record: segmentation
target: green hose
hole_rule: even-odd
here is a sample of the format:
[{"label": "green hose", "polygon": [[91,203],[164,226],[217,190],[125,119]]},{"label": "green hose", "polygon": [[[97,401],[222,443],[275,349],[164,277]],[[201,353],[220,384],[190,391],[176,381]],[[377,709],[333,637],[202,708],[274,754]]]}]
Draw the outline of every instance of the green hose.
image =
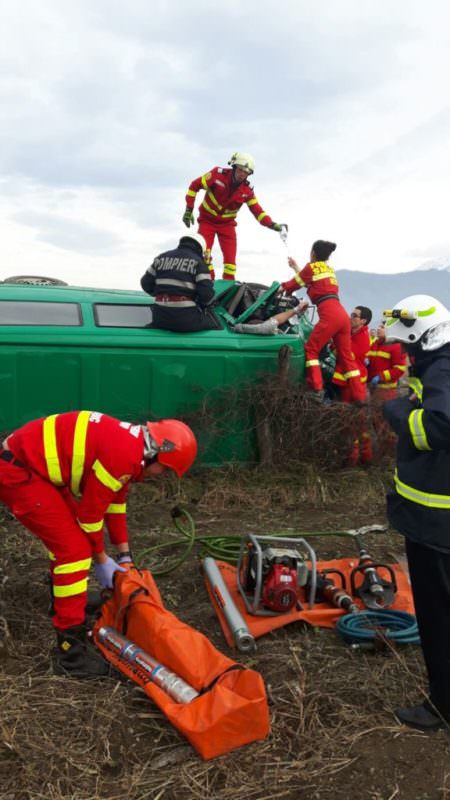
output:
[{"label": "green hose", "polygon": [[[218,536],[211,534],[197,536],[195,530],[195,524],[191,515],[185,508],[175,507],[171,512],[175,527],[182,534],[182,538],[175,539],[168,542],[164,542],[138,551],[135,555],[136,566],[144,566],[144,560],[152,553],[185,545],[181,554],[167,566],[156,568],[151,567],[152,575],[161,576],[169,574],[181,566],[189,556],[195,544],[201,545],[201,557],[208,555],[215,559],[234,564],[238,562],[242,537],[238,535],[228,536]],[[352,533],[348,531],[308,531],[304,532],[279,531],[269,534],[275,537],[306,538],[312,536],[342,536],[353,537]]]}]

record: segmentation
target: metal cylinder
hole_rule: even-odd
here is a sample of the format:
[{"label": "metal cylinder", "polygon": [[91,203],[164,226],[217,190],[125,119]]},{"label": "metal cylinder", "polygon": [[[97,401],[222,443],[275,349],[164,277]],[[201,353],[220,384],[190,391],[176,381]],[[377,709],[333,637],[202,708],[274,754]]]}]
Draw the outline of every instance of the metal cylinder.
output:
[{"label": "metal cylinder", "polygon": [[237,648],[241,652],[250,652],[256,650],[255,640],[253,636],[250,632],[242,616],[233,600],[220,571],[215,561],[212,557],[208,556],[203,561],[203,570],[212,592],[213,596],[224,616]]},{"label": "metal cylinder", "polygon": [[118,655],[120,659],[132,665],[136,670],[150,679],[178,703],[189,703],[200,695],[197,691],[176,674],[163,665],[141,648],[110,626],[101,626],[97,634],[99,641]]}]

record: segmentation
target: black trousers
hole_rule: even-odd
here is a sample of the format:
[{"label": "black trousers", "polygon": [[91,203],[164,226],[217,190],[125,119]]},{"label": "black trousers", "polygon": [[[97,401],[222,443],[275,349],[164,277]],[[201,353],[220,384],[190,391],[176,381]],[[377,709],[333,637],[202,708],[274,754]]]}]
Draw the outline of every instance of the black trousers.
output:
[{"label": "black trousers", "polygon": [[444,553],[420,545],[406,538],[406,548],[417,619],[424,658],[428,674],[431,701],[445,719],[450,722],[450,553]]},{"label": "black trousers", "polygon": [[190,332],[222,328],[213,311],[207,309],[203,309],[198,306],[185,308],[168,308],[154,304],[152,308],[153,315],[151,327],[169,330],[175,332]]}]

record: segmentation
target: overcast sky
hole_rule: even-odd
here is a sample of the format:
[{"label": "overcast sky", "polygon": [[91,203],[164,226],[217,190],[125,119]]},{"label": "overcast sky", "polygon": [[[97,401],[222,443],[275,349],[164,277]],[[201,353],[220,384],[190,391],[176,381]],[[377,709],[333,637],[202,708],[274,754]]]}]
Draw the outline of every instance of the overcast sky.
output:
[{"label": "overcast sky", "polygon": [[[215,165],[225,166],[234,150],[250,151],[256,159],[254,189],[264,209],[278,222],[289,223],[288,252],[305,263],[313,239],[326,238],[337,242],[334,267],[379,272],[405,271],[435,260],[450,264],[449,198],[450,174],[450,5],[447,0],[330,0],[229,0],[221,5],[201,0],[3,0],[0,36],[0,279],[15,274],[46,274],[80,285],[138,288],[141,275],[157,253],[175,246],[183,230],[184,197],[189,182]],[[276,233],[258,225],[245,206],[238,216],[238,278],[266,283],[292,276],[286,264],[287,251]],[[216,248],[216,265],[221,267],[221,254]]]}]

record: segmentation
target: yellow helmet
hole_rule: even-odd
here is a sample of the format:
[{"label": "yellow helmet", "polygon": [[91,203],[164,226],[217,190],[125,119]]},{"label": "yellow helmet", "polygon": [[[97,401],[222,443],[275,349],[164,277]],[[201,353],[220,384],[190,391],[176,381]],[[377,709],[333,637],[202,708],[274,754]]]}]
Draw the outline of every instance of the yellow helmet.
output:
[{"label": "yellow helmet", "polygon": [[235,152],[231,157],[228,164],[233,167],[237,166],[246,171],[249,175],[253,173],[255,168],[255,164],[254,159],[250,154],[241,152]]}]

